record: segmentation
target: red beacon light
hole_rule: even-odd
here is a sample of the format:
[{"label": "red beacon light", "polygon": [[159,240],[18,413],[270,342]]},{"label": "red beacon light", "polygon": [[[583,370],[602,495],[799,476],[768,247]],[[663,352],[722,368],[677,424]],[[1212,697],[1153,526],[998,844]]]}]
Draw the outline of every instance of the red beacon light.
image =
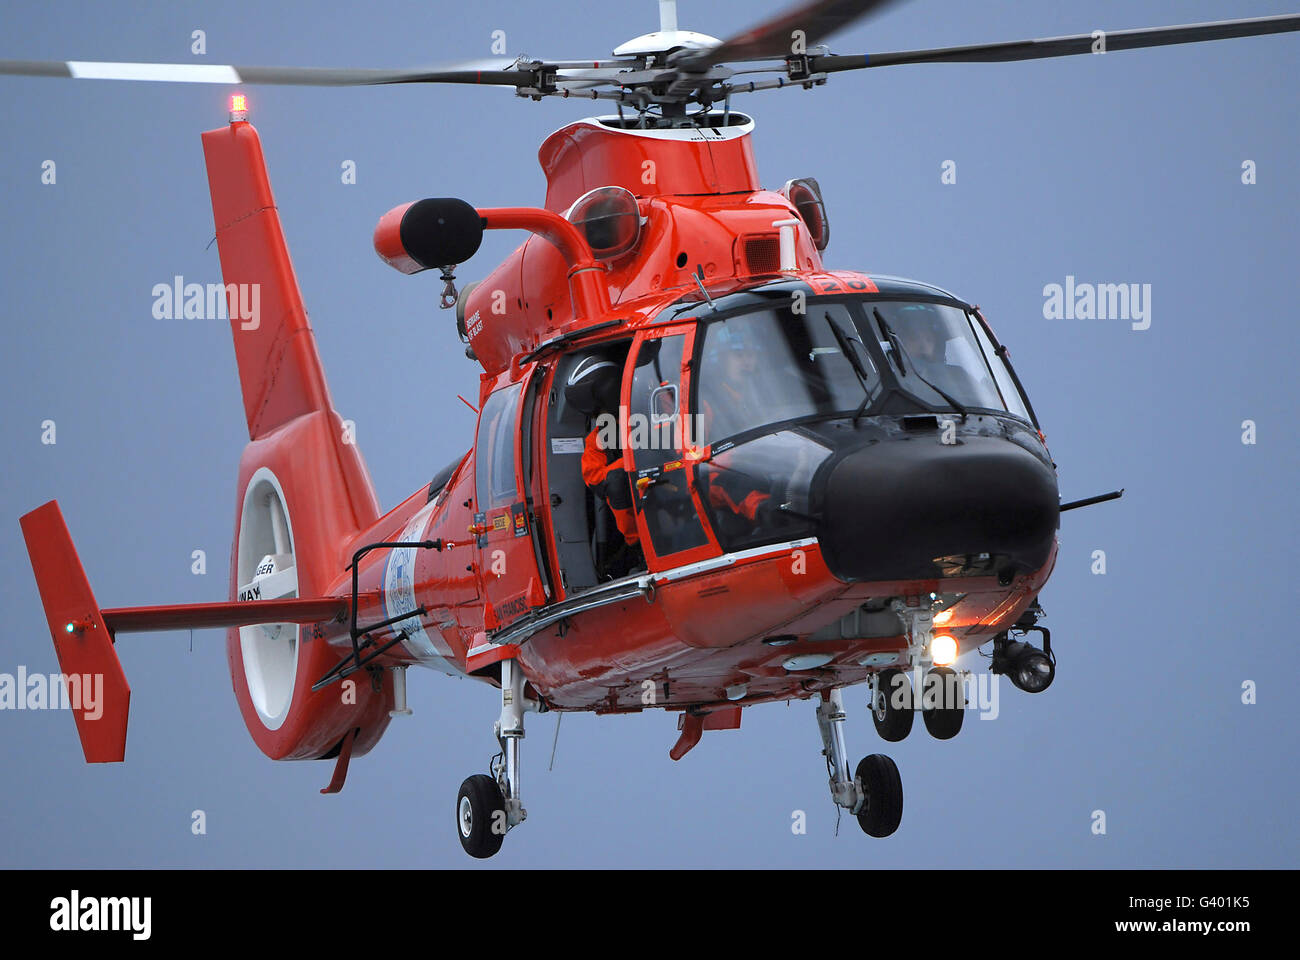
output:
[{"label": "red beacon light", "polygon": [[828,215],[818,182],[812,178],[789,180],[782,188],[780,192],[796,209],[806,226],[817,250],[822,253],[828,245],[830,232]]},{"label": "red beacon light", "polygon": [[246,95],[237,92],[230,97],[230,103],[229,118],[231,123],[246,121],[248,112]]},{"label": "red beacon light", "polygon": [[632,251],[640,239],[642,221],[635,196],[627,189],[617,186],[607,186],[591,190],[575,201],[566,215],[567,219],[577,227],[586,240],[596,260],[614,260]]}]

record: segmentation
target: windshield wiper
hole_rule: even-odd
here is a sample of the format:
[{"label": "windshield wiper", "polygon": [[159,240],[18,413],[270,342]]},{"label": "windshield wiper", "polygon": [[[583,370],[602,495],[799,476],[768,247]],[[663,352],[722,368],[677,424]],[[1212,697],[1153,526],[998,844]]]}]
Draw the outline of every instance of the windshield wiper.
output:
[{"label": "windshield wiper", "polygon": [[893,363],[901,375],[906,376],[907,372],[903,365],[901,344],[885,320],[878,308],[873,308],[873,313],[882,331],[888,340],[890,348],[889,354]]},{"label": "windshield wiper", "polygon": [[906,372],[901,365],[904,358],[912,371],[919,380],[938,394],[966,420],[968,414],[966,408],[954,398],[924,377],[904,349],[898,337],[889,327],[878,308],[873,308],[873,313],[881,328],[888,338],[901,373],[906,376]]},{"label": "windshield wiper", "polygon": [[856,409],[851,420],[852,425],[856,427],[857,422],[874,398],[868,383],[868,377],[860,357],[850,348],[849,339],[831,316],[827,315],[826,319],[839,348],[855,373],[864,391],[864,398]]}]

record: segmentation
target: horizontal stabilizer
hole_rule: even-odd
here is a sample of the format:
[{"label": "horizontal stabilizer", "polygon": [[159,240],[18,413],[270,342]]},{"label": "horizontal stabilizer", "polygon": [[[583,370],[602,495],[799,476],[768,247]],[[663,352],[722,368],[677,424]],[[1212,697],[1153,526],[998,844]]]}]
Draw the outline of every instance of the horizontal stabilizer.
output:
[{"label": "horizontal stabilizer", "polygon": [[295,598],[291,599],[236,601],[107,609],[101,612],[111,632],[134,632],[233,627],[267,623],[290,623],[305,624],[341,620],[348,615],[351,604],[344,598]]}]

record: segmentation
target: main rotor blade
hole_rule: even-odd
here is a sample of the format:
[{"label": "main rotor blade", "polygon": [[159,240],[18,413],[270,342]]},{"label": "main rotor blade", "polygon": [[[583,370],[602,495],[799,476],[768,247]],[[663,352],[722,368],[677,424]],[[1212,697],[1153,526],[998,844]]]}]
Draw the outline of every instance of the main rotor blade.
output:
[{"label": "main rotor blade", "polygon": [[788,57],[793,53],[794,31],[802,31],[805,46],[812,46],[855,21],[873,14],[899,0],[811,0],[778,15],[774,18],[730,38],[711,50],[694,52],[673,60],[673,65],[689,72],[703,71],[712,66],[727,62]]},{"label": "main rotor blade", "polygon": [[1095,45],[1103,39],[1105,52],[1120,50],[1300,31],[1300,14],[1170,26],[1074,35],[1061,37],[877,54],[816,56],[808,59],[811,73],[825,73],[914,63],[975,62],[1010,62],[1093,53]]},{"label": "main rotor blade", "polygon": [[440,69],[349,69],[302,67],[245,67],[226,65],[61,61],[32,61],[0,60],[0,74],[59,77],[81,79],[197,83],[301,85],[314,86],[343,86],[406,83],[452,83],[515,86],[529,83],[532,75],[529,71],[504,68],[513,61],[501,61],[486,68],[459,66]]}]

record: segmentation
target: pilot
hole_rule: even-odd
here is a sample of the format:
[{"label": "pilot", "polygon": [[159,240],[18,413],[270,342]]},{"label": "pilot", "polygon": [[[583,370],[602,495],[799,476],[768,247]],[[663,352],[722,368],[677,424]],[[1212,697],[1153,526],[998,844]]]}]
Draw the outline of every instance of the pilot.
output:
[{"label": "pilot", "polygon": [[982,406],[986,403],[980,399],[993,389],[991,383],[977,381],[964,365],[949,361],[947,348],[949,341],[955,338],[941,317],[930,309],[908,311],[894,327],[910,359],[921,376],[963,404]]},{"label": "pilot", "polygon": [[[703,442],[714,443],[770,419],[763,411],[763,400],[756,394],[760,388],[757,356],[753,347],[739,331],[720,326],[706,332],[704,372],[711,380],[700,389]],[[734,524],[737,517],[752,526],[765,517],[770,494],[761,478],[727,468],[718,460],[704,470],[707,501],[715,514],[722,522]]]},{"label": "pilot", "polygon": [[622,371],[622,365],[608,358],[594,355],[580,360],[567,379],[566,394],[593,416],[593,427],[585,438],[581,464],[583,480],[594,496],[607,503],[623,543],[604,543],[601,573],[615,577],[627,574],[639,561],[643,563],[633,507],[631,481],[624,467],[617,413]]},{"label": "pilot", "polygon": [[763,400],[758,394],[759,385],[758,357],[754,347],[741,332],[720,324],[707,331],[701,367],[708,379],[700,391],[703,436],[697,441],[709,443],[717,442],[767,420],[762,409]]}]

